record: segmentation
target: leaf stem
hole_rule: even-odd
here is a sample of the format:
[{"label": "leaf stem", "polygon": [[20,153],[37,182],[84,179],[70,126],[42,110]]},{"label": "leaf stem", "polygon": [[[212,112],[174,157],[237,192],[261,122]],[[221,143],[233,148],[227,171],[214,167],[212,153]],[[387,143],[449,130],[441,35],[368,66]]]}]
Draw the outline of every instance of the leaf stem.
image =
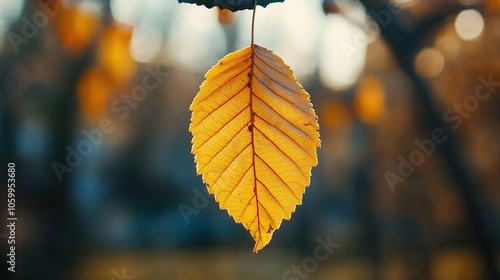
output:
[{"label": "leaf stem", "polygon": [[254,0],[254,6],[252,18],[252,22],[251,35],[251,47],[253,50],[254,42],[254,37],[255,23],[255,19],[257,4],[257,0]]}]

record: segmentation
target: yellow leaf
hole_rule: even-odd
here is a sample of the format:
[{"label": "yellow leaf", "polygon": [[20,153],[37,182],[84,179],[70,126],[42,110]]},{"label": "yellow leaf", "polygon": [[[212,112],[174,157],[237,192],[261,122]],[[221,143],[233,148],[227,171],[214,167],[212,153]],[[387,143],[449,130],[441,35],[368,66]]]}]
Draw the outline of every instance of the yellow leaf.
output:
[{"label": "yellow leaf", "polygon": [[208,186],[209,193],[213,194],[221,209],[227,210],[237,223],[242,223],[255,240],[254,254],[269,243],[275,230],[279,228],[283,219],[289,220],[297,205],[301,204],[305,188],[310,184],[311,168],[317,165],[316,148],[320,146],[317,118],[310,102],[309,95],[297,81],[289,67],[276,55],[269,50],[257,45],[253,45],[228,55],[221,60],[207,73],[198,93],[190,107],[192,114],[190,129],[193,135],[192,151],[195,155],[197,173],[202,175],[203,180]]}]

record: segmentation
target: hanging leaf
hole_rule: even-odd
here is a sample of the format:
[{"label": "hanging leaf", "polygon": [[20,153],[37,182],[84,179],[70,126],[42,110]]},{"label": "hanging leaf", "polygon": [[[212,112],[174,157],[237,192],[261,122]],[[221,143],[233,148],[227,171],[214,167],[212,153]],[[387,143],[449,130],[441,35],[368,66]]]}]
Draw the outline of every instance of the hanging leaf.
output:
[{"label": "hanging leaf", "polygon": [[190,129],[193,135],[192,151],[195,155],[197,173],[202,175],[203,180],[208,186],[209,193],[213,194],[221,209],[227,210],[237,223],[241,223],[249,231],[256,242],[254,249],[255,253],[269,243],[275,230],[279,228],[283,219],[289,220],[297,205],[301,204],[305,188],[310,184],[311,168],[317,164],[316,148],[320,146],[317,118],[310,102],[309,95],[297,81],[289,67],[276,55],[269,50],[257,45],[253,45],[228,55],[218,62],[207,74],[198,94],[191,105],[192,115]]},{"label": "hanging leaf", "polygon": [[[206,6],[207,8],[211,8],[217,6],[222,9],[228,9],[232,11],[235,11],[249,9],[254,9],[254,0],[177,0],[181,3],[189,3]],[[257,5],[265,7],[271,3],[280,2],[284,2],[284,0],[257,0]]]}]

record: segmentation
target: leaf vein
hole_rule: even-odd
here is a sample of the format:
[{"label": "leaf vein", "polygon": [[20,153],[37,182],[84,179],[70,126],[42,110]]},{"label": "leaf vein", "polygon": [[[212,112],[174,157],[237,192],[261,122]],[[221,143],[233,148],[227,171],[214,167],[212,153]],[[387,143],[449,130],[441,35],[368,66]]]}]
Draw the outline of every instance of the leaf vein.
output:
[{"label": "leaf vein", "polygon": [[[211,135],[202,143],[201,144],[198,148],[199,149],[213,137],[219,133],[223,128],[233,121],[244,111],[248,108],[249,108],[249,105],[248,105],[244,107],[240,112],[236,114],[232,117],[225,123],[219,127],[217,131],[216,131]],[[243,126],[246,127],[246,126],[247,125]]]},{"label": "leaf vein", "polygon": [[[296,146],[303,150],[305,154],[306,154],[312,159],[314,158],[309,154],[307,150],[298,143],[297,143],[295,139],[291,137],[283,131],[278,127],[273,125],[270,123],[265,119],[256,114],[257,117],[261,120],[268,124],[268,125],[273,127],[275,128],[285,136],[293,142],[294,142]],[[268,140],[272,142],[262,131],[263,130],[258,129]],[[276,146],[277,146],[274,142],[272,143]]]},{"label": "leaf vein", "polygon": [[[224,146],[222,146],[220,150],[215,153],[218,154],[231,143],[236,139],[236,136],[238,136],[243,130],[246,126],[244,126],[239,130],[236,135],[230,139]],[[216,155],[212,157],[211,158],[208,163],[206,163],[204,168],[201,171],[212,162],[213,159],[216,158]],[[251,143],[248,143],[243,150],[247,148]],[[233,161],[229,162],[232,163],[232,162]]]},{"label": "leaf vein", "polygon": [[239,76],[244,72],[252,67],[250,64],[249,66],[244,69],[240,72],[239,72],[232,77],[230,78],[211,92],[203,99],[199,101],[197,101],[197,104],[199,104],[204,101],[210,97],[216,92],[217,92],[228,83],[233,80]]},{"label": "leaf vein", "polygon": [[296,128],[297,130],[301,132],[309,138],[313,140],[314,140],[311,135],[307,134],[307,132],[303,131],[303,130],[288,119],[286,118],[282,115],[266,102],[258,96],[257,95],[253,95],[269,108],[273,111],[280,117],[292,126]]},{"label": "leaf vein", "polygon": [[[244,214],[251,202],[255,197],[256,196],[255,193],[254,194],[248,201],[239,218],[238,217],[238,222],[240,222],[242,217],[243,217]],[[249,228],[251,226],[257,217],[258,216],[257,214],[254,218],[254,220],[249,224]]]},{"label": "leaf vein", "polygon": [[[255,76],[256,80],[269,90],[270,92],[284,100],[290,104],[297,108],[301,111],[307,115],[310,115],[310,112],[305,111],[304,109],[298,106],[291,101],[272,89],[260,79],[259,78],[256,74]],[[291,90],[287,88],[287,89],[291,91]],[[279,84],[278,84],[278,85],[282,86]]]},{"label": "leaf vein", "polygon": [[293,163],[302,174],[306,179],[306,176],[302,171],[295,161],[286,153],[275,143],[265,134],[258,128],[256,127],[254,128],[257,130],[270,142],[287,158]]},{"label": "leaf vein", "polygon": [[297,200],[300,200],[293,191],[290,187],[278,173],[263,159],[257,154],[255,156],[257,157],[271,170],[280,180],[294,195]]},{"label": "leaf vein", "polygon": [[[260,183],[269,193],[277,203],[286,215],[286,209],[285,211],[284,207],[275,196],[265,184],[261,181],[257,179],[255,180]],[[267,209],[261,204],[263,208],[265,208],[267,212]]]},{"label": "leaf vein", "polygon": [[231,96],[231,97],[227,99],[216,108],[212,110],[205,116],[200,120],[198,122],[193,128],[199,125],[200,124],[215,112],[219,110],[219,109],[225,105],[227,105],[227,103],[237,96],[246,88],[247,88],[246,83],[237,93]]},{"label": "leaf vein", "polygon": [[215,185],[222,176],[229,168],[229,167],[234,161],[235,160],[241,155],[246,148],[242,150],[237,154],[236,154],[232,161],[229,162],[229,163],[219,175],[216,180],[212,183],[212,186],[216,186]]},{"label": "leaf vein", "polygon": [[[221,207],[224,207],[226,202],[233,193],[235,189],[236,189],[248,172],[252,168],[253,164],[250,164],[250,165],[237,182],[235,185],[234,183],[234,185],[229,193],[229,194],[224,201],[225,202],[221,202]],[[250,145],[250,142],[249,144],[242,150],[246,150]]]}]

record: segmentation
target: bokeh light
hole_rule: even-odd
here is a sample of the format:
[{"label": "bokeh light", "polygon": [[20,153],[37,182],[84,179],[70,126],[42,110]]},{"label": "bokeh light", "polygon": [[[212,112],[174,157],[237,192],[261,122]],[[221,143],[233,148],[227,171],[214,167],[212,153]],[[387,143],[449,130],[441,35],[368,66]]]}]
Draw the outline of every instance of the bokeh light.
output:
[{"label": "bokeh light", "polygon": [[422,77],[429,78],[433,78],[438,76],[442,72],[444,65],[444,60],[443,56],[440,51],[434,48],[426,48],[419,52],[415,59],[415,66],[416,70]]},{"label": "bokeh light", "polygon": [[95,68],[87,70],[83,73],[78,82],[77,89],[82,117],[85,122],[95,122],[103,118],[107,110],[108,102],[108,98],[111,91],[111,85],[107,78],[105,73],[100,69]]},{"label": "bokeh light", "polygon": [[130,26],[135,26],[140,19],[140,11],[146,3],[140,0],[111,0],[110,3],[111,8],[111,12],[113,16],[117,21]]},{"label": "bokeh light", "polygon": [[337,129],[346,126],[351,125],[352,121],[351,113],[347,105],[340,101],[336,100],[331,100],[324,102],[321,106],[319,110],[320,114],[319,118],[321,122],[321,126],[327,129]]},{"label": "bokeh light", "polygon": [[367,42],[357,38],[363,38],[364,34],[362,30],[344,17],[337,15],[329,15],[325,24],[324,33],[320,55],[321,59],[318,64],[320,81],[326,86],[334,90],[343,90],[352,86],[358,79],[364,67],[367,47]]},{"label": "bokeh light", "polygon": [[223,29],[218,21],[217,14],[215,9],[208,10],[192,5],[180,5],[175,11],[173,24],[167,42],[167,46],[171,52],[167,52],[167,58],[170,62],[186,68],[194,72],[207,70],[225,55],[226,47],[226,38]]},{"label": "bokeh light", "polygon": [[455,29],[457,33],[460,38],[466,41],[471,41],[479,37],[482,32],[484,28],[484,20],[481,14],[476,10],[472,9],[468,9],[459,13],[455,20]]},{"label": "bokeh light", "polygon": [[1,36],[6,32],[9,25],[20,16],[22,10],[24,5],[24,1],[22,0],[3,0],[1,1],[0,2],[0,36]]},{"label": "bokeh light", "polygon": [[122,24],[113,23],[105,30],[101,36],[98,48],[98,62],[110,79],[111,82],[118,87],[124,86],[134,74],[136,69],[136,63],[132,58],[130,52],[130,42],[132,34],[132,27],[121,25]]},{"label": "bokeh light", "polygon": [[383,116],[386,108],[385,101],[385,97],[386,97],[384,85],[382,83],[377,77],[373,76],[366,76],[362,81],[357,90],[354,101],[354,109],[359,119],[364,123],[369,125],[377,123]]},{"label": "bokeh light", "polygon": [[130,44],[130,51],[133,59],[138,62],[143,63],[148,63],[154,60],[161,52],[162,42],[161,37],[161,31],[156,28],[151,27],[147,25],[139,25],[138,27],[134,28]]},{"label": "bokeh light", "polygon": [[99,26],[100,17],[96,12],[78,5],[62,5],[57,16],[58,24],[57,26],[58,36],[62,46],[69,53],[76,55],[82,54],[87,48],[90,42],[96,34]]},{"label": "bokeh light", "polygon": [[457,35],[452,25],[448,25],[439,32],[436,37],[434,44],[435,48],[439,50],[442,53],[445,60],[453,60],[459,53],[461,46],[461,39]]},{"label": "bokeh light", "polygon": [[[321,0],[311,0],[307,1],[293,0],[289,0],[280,5],[269,5],[266,9],[258,8],[256,17],[257,19],[255,26],[255,43],[272,50],[276,54],[280,56],[293,70],[295,75],[302,84],[307,83],[308,79],[314,75],[318,61],[317,50],[324,22],[324,17],[321,8]],[[251,11],[243,11],[238,13],[236,48],[242,48],[250,45]]]}]

